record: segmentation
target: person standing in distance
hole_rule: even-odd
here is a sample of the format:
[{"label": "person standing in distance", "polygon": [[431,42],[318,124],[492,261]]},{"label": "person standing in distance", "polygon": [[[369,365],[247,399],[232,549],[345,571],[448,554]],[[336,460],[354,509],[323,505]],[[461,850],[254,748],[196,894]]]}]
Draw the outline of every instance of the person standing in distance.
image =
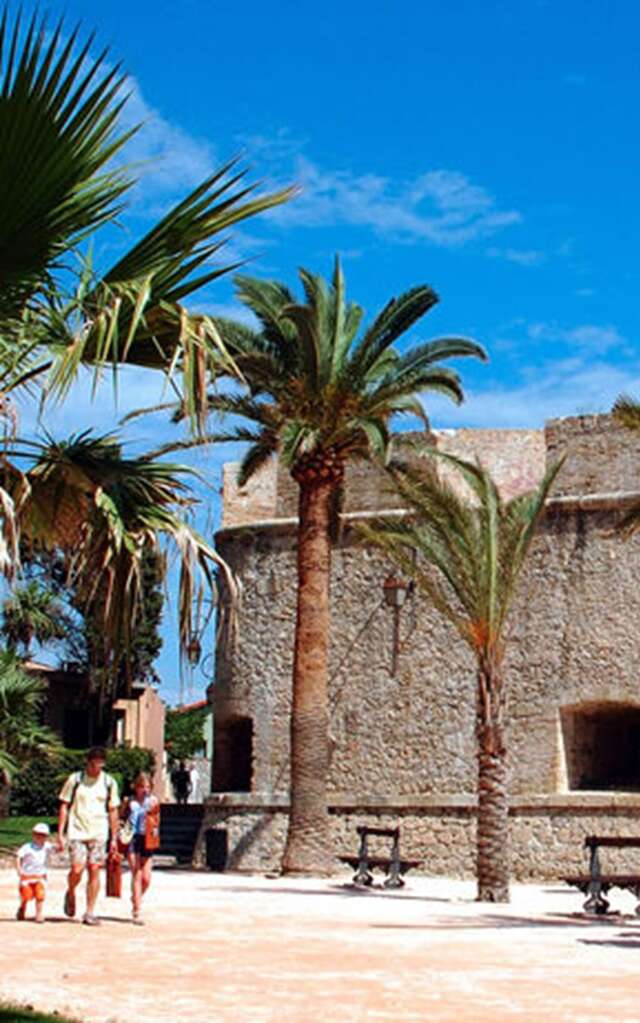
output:
[{"label": "person standing in distance", "polygon": [[63,852],[65,832],[67,837],[71,864],[64,901],[64,913],[72,919],[76,913],[76,890],[86,866],[87,872],[86,907],[82,922],[93,927],[101,922],[95,914],[95,906],[99,890],[99,871],[105,860],[106,848],[110,833],[111,852],[117,852],[118,810],[120,803],[116,781],[104,771],[106,755],[104,748],[94,747],[88,751],[84,771],[74,772],[67,779],[59,795],[60,802],[57,843],[58,850]]},{"label": "person standing in distance", "polygon": [[171,781],[177,804],[187,804],[191,789],[191,780],[190,773],[184,761],[180,761],[179,766],[171,772]]}]

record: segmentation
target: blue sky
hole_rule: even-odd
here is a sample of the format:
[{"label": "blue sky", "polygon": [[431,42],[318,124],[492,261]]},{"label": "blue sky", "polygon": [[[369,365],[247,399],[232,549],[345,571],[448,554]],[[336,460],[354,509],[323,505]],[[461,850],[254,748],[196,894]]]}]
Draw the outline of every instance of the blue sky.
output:
[{"label": "blue sky", "polygon": [[[329,276],[334,252],[342,253],[349,294],[372,315],[394,294],[422,281],[433,285],[442,300],[412,335],[414,341],[452,332],[478,338],[490,351],[489,365],[461,364],[468,400],[460,409],[425,397],[435,427],[540,427],[547,417],[608,410],[619,391],[640,392],[637,239],[640,235],[638,103],[640,72],[637,56],[640,8],[630,2],[532,2],[364,3],[215,3],[205,0],[68,1],[63,7],[51,2],[49,12],[92,29],[132,78],[126,120],[146,122],[127,154],[140,162],[140,179],[120,232],[106,234],[95,253],[106,261],[144,232],[152,218],[198,183],[210,169],[234,154],[243,153],[254,177],[268,184],[299,183],[301,196],[282,209],[241,226],[229,242],[227,255],[252,259],[248,272],[294,282],[299,264]],[[105,427],[116,421],[108,388],[92,406],[85,381],[70,404],[46,418],[52,428]],[[122,387],[120,412],[155,399],[157,381],[136,376]],[[198,297],[198,306],[229,314],[234,310],[232,283],[223,280]],[[177,663],[170,625],[160,666],[169,700],[177,696]],[[158,421],[130,427],[131,444],[153,443],[170,429]],[[196,459],[214,488],[219,485],[220,450]]]}]

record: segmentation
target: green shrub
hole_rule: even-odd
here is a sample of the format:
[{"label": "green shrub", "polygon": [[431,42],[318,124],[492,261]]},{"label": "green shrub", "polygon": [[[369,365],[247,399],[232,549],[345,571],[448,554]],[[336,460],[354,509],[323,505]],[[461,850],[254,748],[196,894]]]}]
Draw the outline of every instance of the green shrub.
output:
[{"label": "green shrub", "polygon": [[116,779],[121,795],[130,793],[132,783],[135,777],[141,772],[152,774],[155,767],[155,756],[152,750],[138,747],[120,747],[107,750],[107,757],[106,770]]},{"label": "green shrub", "polygon": [[[12,815],[52,815],[58,812],[58,794],[68,774],[83,768],[86,757],[86,750],[64,750],[61,754],[36,760],[17,774],[12,785],[10,811]],[[155,765],[155,758],[152,750],[134,747],[111,749],[107,751],[106,769],[115,779],[121,794],[128,792],[135,776],[141,771],[152,773]]]},{"label": "green shrub", "polygon": [[165,718],[165,747],[172,763],[190,759],[201,751],[205,745],[204,728],[210,708],[204,707],[198,707],[188,710],[176,709],[168,711]]},{"label": "green shrub", "polygon": [[29,765],[18,772],[13,781],[10,798],[10,811],[12,815],[20,816],[27,815],[50,815],[58,813],[58,794],[68,774],[83,767],[85,758],[84,751],[64,750],[61,754],[32,761]]}]

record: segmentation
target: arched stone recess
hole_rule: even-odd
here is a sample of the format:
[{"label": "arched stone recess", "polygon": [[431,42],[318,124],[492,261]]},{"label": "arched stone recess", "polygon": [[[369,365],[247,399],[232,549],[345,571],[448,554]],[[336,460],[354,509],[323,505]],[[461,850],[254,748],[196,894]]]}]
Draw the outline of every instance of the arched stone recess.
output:
[{"label": "arched stone recess", "polygon": [[235,715],[215,722],[215,756],[213,776],[213,791],[248,793],[253,790],[254,742],[254,725],[252,717],[245,715]]},{"label": "arched stone recess", "polygon": [[602,700],[590,700],[565,706],[560,709],[561,762],[564,768],[562,781],[565,791],[640,792],[640,703],[628,701]]}]

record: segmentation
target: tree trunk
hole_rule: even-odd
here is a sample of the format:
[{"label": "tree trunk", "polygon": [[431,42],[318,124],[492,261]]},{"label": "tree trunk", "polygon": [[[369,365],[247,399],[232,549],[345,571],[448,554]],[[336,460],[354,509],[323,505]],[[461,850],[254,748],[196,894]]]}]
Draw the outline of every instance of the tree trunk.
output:
[{"label": "tree trunk", "polygon": [[330,619],[329,593],[331,560],[330,519],[332,495],[336,485],[335,479],[310,474],[310,478],[299,478],[300,491],[297,562],[298,576],[297,611],[294,656],[291,722],[290,795],[290,817],[282,868],[285,874],[330,874],[332,867],[332,852],[327,805],[328,744],[328,713],[327,686]]},{"label": "tree trunk", "polygon": [[9,816],[11,788],[11,785],[0,773],[0,819],[3,819]]},{"label": "tree trunk", "polygon": [[477,830],[477,870],[478,900],[490,902],[510,902],[509,881],[507,760],[502,719],[502,686],[499,671],[494,665],[484,664],[479,668],[478,677],[478,807]]}]

